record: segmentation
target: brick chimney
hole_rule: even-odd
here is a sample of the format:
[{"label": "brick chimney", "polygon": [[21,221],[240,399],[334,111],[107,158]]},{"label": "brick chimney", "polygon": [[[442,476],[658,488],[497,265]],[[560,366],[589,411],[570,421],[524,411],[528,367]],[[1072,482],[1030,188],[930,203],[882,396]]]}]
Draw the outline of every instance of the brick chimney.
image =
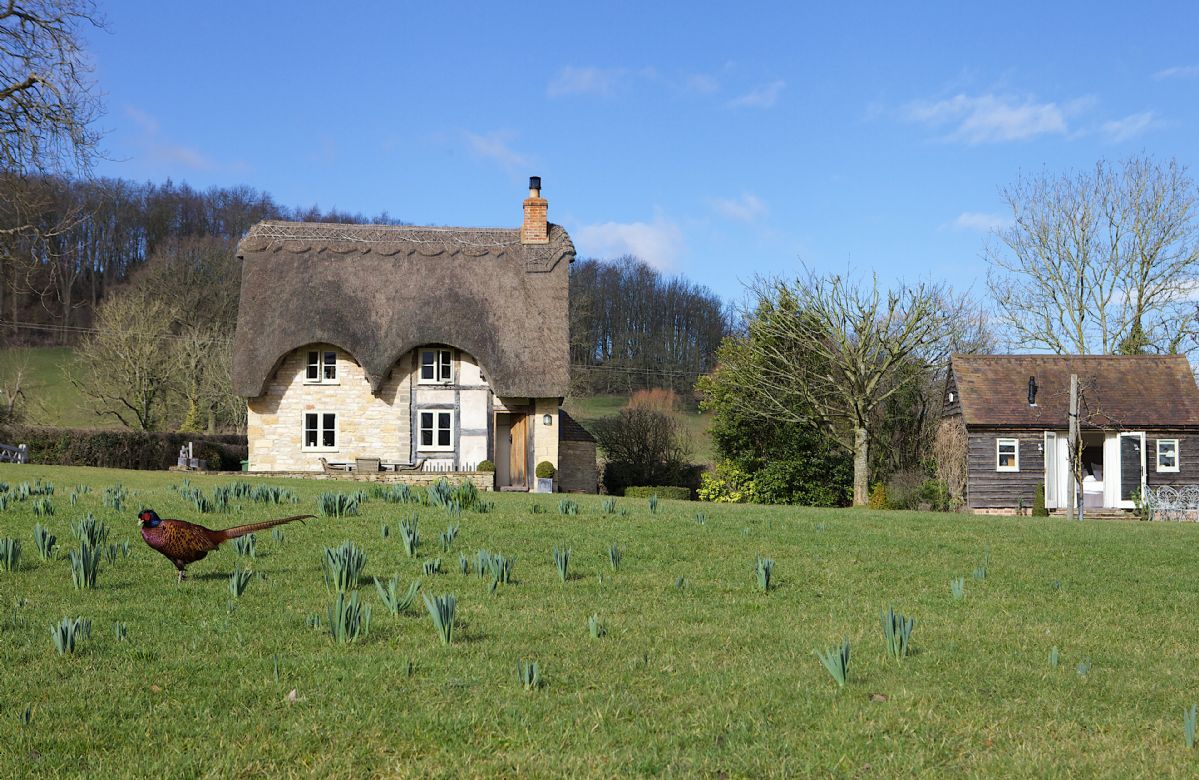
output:
[{"label": "brick chimney", "polygon": [[529,196],[523,203],[524,216],[521,231],[521,244],[548,244],[548,227],[547,220],[548,202],[541,197],[541,178],[537,176],[531,176],[529,186]]}]

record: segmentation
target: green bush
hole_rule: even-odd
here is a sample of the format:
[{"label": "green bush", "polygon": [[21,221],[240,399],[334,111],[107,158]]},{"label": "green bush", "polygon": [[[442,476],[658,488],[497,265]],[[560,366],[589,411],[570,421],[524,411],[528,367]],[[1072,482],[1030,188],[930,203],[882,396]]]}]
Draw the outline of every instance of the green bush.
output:
[{"label": "green bush", "polygon": [[877,510],[882,510],[888,507],[886,488],[884,484],[880,482],[875,484],[869,495],[869,500],[868,504],[870,509]]},{"label": "green bush", "polygon": [[493,473],[496,469],[495,463],[490,460],[483,460],[476,466],[476,470],[480,472],[486,472]]},{"label": "green bush", "polygon": [[29,445],[30,462],[35,464],[81,466],[147,470],[163,470],[176,465],[180,448],[192,441],[195,453],[209,468],[227,471],[240,470],[240,462],[248,457],[247,436],[231,434],[205,434],[119,430],[82,430],[10,425],[0,429],[0,441],[22,442]]},{"label": "green bush", "polygon": [[536,477],[540,479],[552,479],[556,474],[556,469],[553,464],[548,461],[542,461],[537,464],[535,472]]},{"label": "green bush", "polygon": [[1045,489],[1043,484],[1038,484],[1035,491],[1032,515],[1036,517],[1048,517],[1049,515],[1045,500]]},{"label": "green bush", "polygon": [[648,498],[656,495],[660,499],[683,500],[691,500],[691,491],[688,487],[665,486],[630,486],[625,489],[624,496],[632,498]]}]

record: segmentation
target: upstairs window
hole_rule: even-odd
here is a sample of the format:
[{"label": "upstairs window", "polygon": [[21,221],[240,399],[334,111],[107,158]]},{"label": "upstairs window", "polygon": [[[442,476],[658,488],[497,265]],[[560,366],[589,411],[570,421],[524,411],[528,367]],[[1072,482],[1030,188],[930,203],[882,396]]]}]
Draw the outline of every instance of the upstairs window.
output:
[{"label": "upstairs window", "polygon": [[452,351],[448,349],[425,349],[420,351],[420,383],[431,384],[449,384],[453,382],[453,368]]},{"label": "upstairs window", "polygon": [[305,383],[312,384],[319,384],[324,383],[337,384],[337,351],[320,351],[312,350],[307,352],[307,366],[305,378]]},{"label": "upstairs window", "polygon": [[337,449],[337,415],[332,413],[306,412],[303,416],[302,450],[311,451],[332,451]]},{"label": "upstairs window", "polygon": [[453,450],[453,411],[420,411],[419,416],[419,449],[426,450]]},{"label": "upstairs window", "polygon": [[1179,444],[1178,439],[1158,439],[1156,445],[1157,451],[1156,472],[1179,472]]},{"label": "upstairs window", "polygon": [[997,440],[997,463],[996,470],[1002,472],[1019,472],[1019,443],[1018,439],[1010,438],[1002,438]]}]

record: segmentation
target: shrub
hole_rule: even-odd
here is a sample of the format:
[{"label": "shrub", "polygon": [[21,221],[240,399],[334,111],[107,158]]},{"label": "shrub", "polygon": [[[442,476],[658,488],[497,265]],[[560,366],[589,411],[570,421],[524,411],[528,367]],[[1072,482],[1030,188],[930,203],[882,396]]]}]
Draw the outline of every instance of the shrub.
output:
[{"label": "shrub", "polygon": [[542,461],[537,464],[535,471],[536,477],[540,479],[551,479],[555,477],[557,471],[554,465],[548,461]]},{"label": "shrub", "polygon": [[422,567],[423,573],[427,576],[441,573],[441,568],[442,562],[440,558],[433,559],[424,560]]},{"label": "shrub", "polygon": [[483,472],[493,473],[496,469],[495,463],[487,458],[476,465],[476,471]]},{"label": "shrub", "polygon": [[447,528],[440,536],[443,551],[448,552],[456,537],[459,530],[459,526],[451,524]]},{"label": "shrub", "polygon": [[1039,483],[1036,487],[1034,498],[1032,516],[1039,517],[1049,517],[1049,512],[1046,506],[1044,483]]},{"label": "shrub", "polygon": [[233,546],[236,552],[239,557],[248,557],[252,559],[256,559],[256,534],[250,534],[233,539]]},{"label": "shrub", "polygon": [[597,421],[594,426],[597,440],[607,459],[603,475],[603,482],[609,493],[618,494],[631,485],[687,485],[690,456],[690,448],[677,421],[673,416],[645,408],[626,408],[617,415]]},{"label": "shrub", "polygon": [[559,512],[561,515],[572,516],[577,516],[579,512],[579,508],[577,502],[569,499],[564,499],[560,501],[559,508]]},{"label": "shrub", "polygon": [[617,544],[613,542],[608,549],[608,556],[611,567],[613,571],[619,570],[622,559],[622,553]]},{"label": "shrub", "polygon": [[420,543],[420,537],[418,527],[419,519],[415,514],[410,517],[406,517],[401,520],[399,526],[401,538],[406,554],[409,558],[415,556]]},{"label": "shrub", "polygon": [[869,508],[873,510],[881,510],[886,509],[888,505],[885,485],[881,482],[875,484],[869,495],[868,504]]},{"label": "shrub", "polygon": [[631,497],[649,498],[655,496],[661,499],[676,500],[691,500],[691,488],[675,486],[631,486],[625,488],[624,497]]},{"label": "shrub", "polygon": [[129,430],[85,430],[9,425],[0,429],[0,440],[25,442],[29,445],[30,463],[49,465],[65,465],[147,470],[164,470],[177,464],[178,451],[190,441],[197,447],[197,453],[209,468],[236,472],[240,467],[240,461],[247,458],[247,441],[244,435],[218,435],[135,431]]}]

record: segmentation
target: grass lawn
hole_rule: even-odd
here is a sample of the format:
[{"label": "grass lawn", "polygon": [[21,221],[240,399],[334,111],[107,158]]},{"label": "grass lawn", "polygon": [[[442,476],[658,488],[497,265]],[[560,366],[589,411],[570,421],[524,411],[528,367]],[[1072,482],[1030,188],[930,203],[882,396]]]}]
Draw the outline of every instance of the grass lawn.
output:
[{"label": "grass lawn", "polygon": [[[496,495],[492,513],[464,513],[452,551],[441,553],[437,536],[449,522],[445,510],[368,501],[361,516],[288,525],[281,542],[259,533],[256,577],[235,604],[227,587],[237,554],[228,546],[191,567],[191,579],[177,586],[173,565],[140,542],[134,515],[141,506],[219,527],[315,509],[319,492],[355,485],[277,480],[303,497],[299,504],[199,516],[168,486],[180,480],[169,474],[5,465],[0,479],[13,484],[41,476],[57,485],[49,524],[64,551],[75,543],[68,526],[87,510],[108,523],[111,541],[132,540],[133,554],[101,570],[96,591],[74,591],[66,560],[40,561],[34,546],[32,501],[16,502],[0,513],[0,534],[22,541],[21,567],[0,577],[0,776],[600,776],[662,774],[693,776],[1195,776],[1199,756],[1183,745],[1183,709],[1198,700],[1199,526],[708,505],[664,501],[653,516],[644,501],[617,500],[617,514],[604,514],[601,497],[578,497],[579,516],[560,516],[557,497]],[[322,550],[352,538],[368,555],[361,595],[375,607],[369,638],[343,647],[306,622],[330,603],[321,572]],[[458,596],[459,634],[451,646],[441,646],[423,606],[397,618],[383,610],[369,577],[397,574],[404,585],[419,576],[425,593]],[[514,582],[489,592],[488,581],[458,573],[458,555],[485,548],[515,557]],[[916,618],[913,655],[900,662],[886,659],[878,613],[889,604]],[[91,618],[93,634],[73,657],[56,655],[48,628],[67,615]],[[849,683],[839,690],[812,653],[851,640]],[[406,558],[396,531],[400,517],[416,511],[424,542],[417,558]],[[776,589],[759,593],[750,569],[759,554],[776,560]],[[545,687],[526,692],[515,676],[521,658],[540,662]],[[102,507],[102,488],[119,481],[134,493],[123,513]],[[551,560],[555,544],[572,548],[571,578],[562,584]],[[421,577],[421,562],[439,556],[447,573]],[[605,552],[615,542],[623,552],[622,568],[612,572]],[[593,640],[586,625],[595,612],[609,634]],[[67,498],[76,483],[94,487],[73,508]],[[192,484],[210,491],[231,478],[197,477]],[[965,576],[965,599],[951,597],[949,580]],[[127,642],[114,639],[118,620],[128,625]],[[1053,669],[1047,659],[1056,645],[1062,661]],[[971,576],[987,557],[986,579]]]},{"label": "grass lawn", "polygon": [[120,425],[115,418],[97,416],[88,406],[84,398],[68,380],[65,370],[73,358],[73,350],[69,347],[32,347],[28,348],[11,348],[0,351],[0,372],[9,373],[18,368],[25,369],[28,378],[23,387],[27,401],[27,421],[32,424],[72,428],[114,428]]}]

